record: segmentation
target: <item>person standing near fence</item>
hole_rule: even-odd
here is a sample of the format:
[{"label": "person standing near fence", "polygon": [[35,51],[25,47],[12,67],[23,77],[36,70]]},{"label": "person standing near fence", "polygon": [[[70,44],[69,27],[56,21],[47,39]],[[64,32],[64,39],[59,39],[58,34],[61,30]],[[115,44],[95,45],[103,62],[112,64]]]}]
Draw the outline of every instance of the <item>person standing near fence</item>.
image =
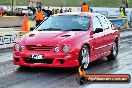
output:
[{"label": "person standing near fence", "polygon": [[89,12],[89,7],[85,2],[82,4],[81,11],[82,12]]},{"label": "person standing near fence", "polygon": [[44,19],[44,13],[41,8],[40,6],[37,10],[36,8],[36,28]]},{"label": "person standing near fence", "polygon": [[127,16],[126,11],[124,6],[121,12],[122,19],[123,18],[127,18]]},{"label": "person standing near fence", "polygon": [[60,13],[63,13],[64,12],[62,7],[61,6]]},{"label": "person standing near fence", "polygon": [[48,6],[48,9],[46,10],[47,16],[48,17],[50,17],[52,14],[52,12]]},{"label": "person standing near fence", "polygon": [[55,13],[55,9],[53,7],[52,12],[51,16],[52,15],[56,14]]}]

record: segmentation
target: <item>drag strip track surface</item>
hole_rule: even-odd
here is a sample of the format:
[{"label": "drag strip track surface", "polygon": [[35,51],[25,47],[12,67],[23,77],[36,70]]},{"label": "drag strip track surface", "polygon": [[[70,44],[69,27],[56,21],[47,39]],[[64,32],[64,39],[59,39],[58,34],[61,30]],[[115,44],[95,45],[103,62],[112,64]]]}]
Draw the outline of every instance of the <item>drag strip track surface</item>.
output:
[{"label": "drag strip track surface", "polygon": [[[10,60],[6,61],[0,62],[0,88],[75,88],[84,87],[79,85],[78,85],[76,81],[77,70],[76,68],[72,69],[74,68],[67,69],[69,68],[41,68],[32,68],[22,69],[17,66],[13,65],[12,60]],[[117,60],[113,61],[107,61],[106,58],[103,58],[92,63],[90,65],[87,71],[87,73],[95,74],[96,73],[102,74],[105,73],[112,73],[129,65],[132,64],[132,38],[128,38],[121,40],[121,44]],[[0,59],[12,58],[12,53],[11,49],[7,49],[9,50],[0,51]]]}]

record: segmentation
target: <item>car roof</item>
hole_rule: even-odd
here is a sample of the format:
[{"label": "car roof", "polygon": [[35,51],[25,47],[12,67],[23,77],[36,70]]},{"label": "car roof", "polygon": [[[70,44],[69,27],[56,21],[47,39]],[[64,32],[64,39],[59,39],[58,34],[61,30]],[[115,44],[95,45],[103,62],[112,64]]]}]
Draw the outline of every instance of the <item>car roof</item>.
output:
[{"label": "car roof", "polygon": [[55,14],[55,16],[66,15],[72,15],[85,16],[93,18],[94,17],[98,15],[102,15],[101,14],[88,12],[65,12],[67,13],[63,13]]}]

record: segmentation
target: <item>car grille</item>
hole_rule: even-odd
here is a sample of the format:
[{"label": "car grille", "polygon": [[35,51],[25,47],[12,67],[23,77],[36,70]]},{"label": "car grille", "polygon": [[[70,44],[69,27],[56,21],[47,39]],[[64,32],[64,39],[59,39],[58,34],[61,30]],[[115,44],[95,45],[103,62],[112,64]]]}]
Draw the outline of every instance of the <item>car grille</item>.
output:
[{"label": "car grille", "polygon": [[28,58],[24,58],[24,61],[27,63],[39,63],[52,64],[53,63],[53,59],[34,59]]},{"label": "car grille", "polygon": [[39,46],[35,45],[26,45],[27,50],[31,50],[40,51],[49,51],[53,49],[55,47],[53,46],[49,46],[43,45]]}]

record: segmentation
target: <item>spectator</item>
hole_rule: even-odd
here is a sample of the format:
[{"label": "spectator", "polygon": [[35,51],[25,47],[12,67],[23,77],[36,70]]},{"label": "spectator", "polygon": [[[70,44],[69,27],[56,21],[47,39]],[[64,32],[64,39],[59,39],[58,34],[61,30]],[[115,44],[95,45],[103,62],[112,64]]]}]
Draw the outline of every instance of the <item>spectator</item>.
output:
[{"label": "spectator", "polygon": [[127,16],[125,9],[125,8],[124,6],[121,12],[121,14],[122,18],[126,18]]},{"label": "spectator", "polygon": [[57,14],[58,13],[56,8],[55,10],[55,14]]},{"label": "spectator", "polygon": [[37,10],[36,8],[36,28],[44,19],[44,14],[40,6]]},{"label": "spectator", "polygon": [[120,14],[122,10],[122,6],[120,5],[119,10]]},{"label": "spectator", "polygon": [[90,6],[90,11],[92,14],[93,10]]},{"label": "spectator", "polygon": [[68,12],[67,8],[66,7],[64,12]]},{"label": "spectator", "polygon": [[73,9],[69,8],[68,12],[72,12],[72,10]]},{"label": "spectator", "polygon": [[52,16],[52,12],[49,8],[48,6],[48,8],[45,12],[47,13],[47,17],[50,17],[51,14]]},{"label": "spectator", "polygon": [[60,13],[63,13],[64,12],[62,8],[61,6]]},{"label": "spectator", "polygon": [[55,13],[55,9],[53,7],[52,11],[52,15],[56,14]]},{"label": "spectator", "polygon": [[32,20],[36,19],[35,18],[36,12],[36,8],[32,7],[29,9],[31,9],[33,13],[32,16]]},{"label": "spectator", "polygon": [[59,13],[59,9],[56,9],[55,12],[55,14],[58,14]]},{"label": "spectator", "polygon": [[89,8],[87,4],[84,2],[81,8],[81,12],[89,12]]},{"label": "spectator", "polygon": [[57,15],[59,13],[59,9],[57,9]]},{"label": "spectator", "polygon": [[118,18],[122,18],[121,14],[122,10],[122,5],[120,5],[118,14]]}]

